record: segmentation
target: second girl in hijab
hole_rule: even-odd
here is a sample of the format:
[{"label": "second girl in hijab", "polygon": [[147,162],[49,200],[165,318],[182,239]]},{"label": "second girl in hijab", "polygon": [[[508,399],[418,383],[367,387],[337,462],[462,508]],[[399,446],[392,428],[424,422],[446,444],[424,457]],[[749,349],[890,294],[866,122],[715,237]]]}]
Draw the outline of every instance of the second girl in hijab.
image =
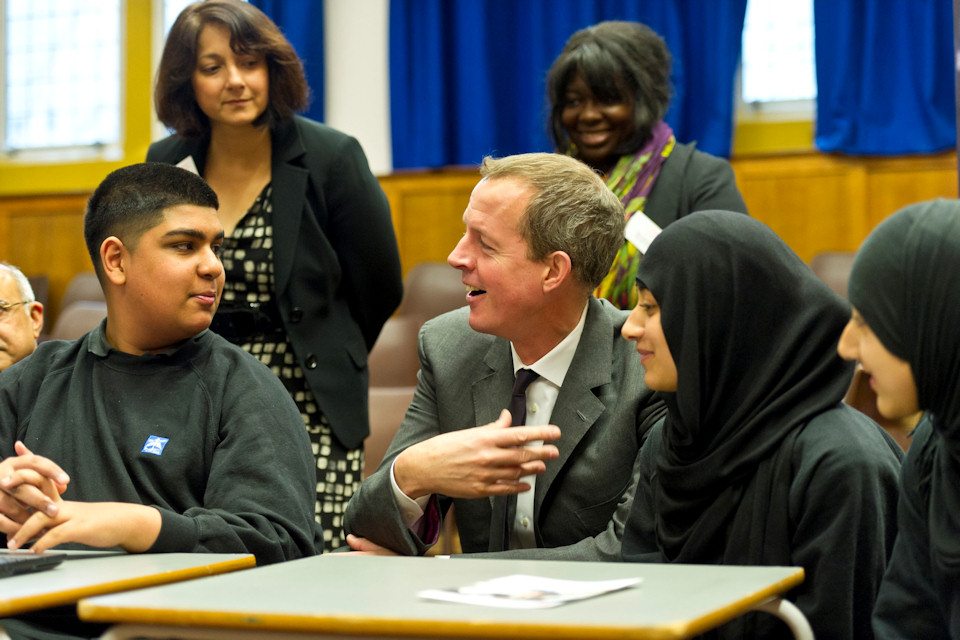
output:
[{"label": "second girl in hijab", "polygon": [[[895,535],[895,509],[901,449],[876,423],[841,402],[851,380],[852,366],[836,356],[836,343],[850,311],[766,225],[740,214],[714,211],[692,214],[668,226],[651,245],[638,270],[639,303],[622,329],[623,337],[637,342],[649,388],[662,391],[669,411],[663,423],[653,428],[638,461],[642,475],[622,543],[625,560],[718,564],[803,566],[806,581],[786,596],[806,615],[818,638],[871,638],[870,614]],[[751,614],[718,629],[714,638],[792,638],[785,624],[766,614]]]}]

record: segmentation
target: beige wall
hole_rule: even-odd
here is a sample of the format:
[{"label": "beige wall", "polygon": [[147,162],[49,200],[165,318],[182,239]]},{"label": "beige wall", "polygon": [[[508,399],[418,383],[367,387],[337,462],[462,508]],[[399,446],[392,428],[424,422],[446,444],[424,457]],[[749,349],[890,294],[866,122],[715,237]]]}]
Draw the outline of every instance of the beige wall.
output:
[{"label": "beige wall", "polygon": [[357,138],[364,149],[374,175],[386,175],[392,171],[392,153],[390,129],[388,55],[388,20],[389,0],[328,0],[324,5],[324,22],[325,92],[324,113],[325,123]]}]

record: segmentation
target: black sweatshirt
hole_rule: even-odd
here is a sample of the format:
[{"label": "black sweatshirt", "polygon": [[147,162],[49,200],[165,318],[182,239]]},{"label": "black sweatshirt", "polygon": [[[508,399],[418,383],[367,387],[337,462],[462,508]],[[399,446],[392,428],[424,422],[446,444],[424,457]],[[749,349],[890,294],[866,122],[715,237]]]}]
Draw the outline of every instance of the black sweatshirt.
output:
[{"label": "black sweatshirt", "polygon": [[72,477],[63,499],[88,502],[113,501],[151,505],[160,511],[163,525],[151,552],[247,552],[256,555],[258,565],[315,554],[314,498],[316,475],[309,441],[299,412],[277,377],[255,358],[206,330],[163,354],[135,356],[113,350],[105,340],[103,324],[75,342],[43,342],[32,355],[0,374],[0,456],[13,456],[15,440],[22,440],[33,452],[53,460]]}]

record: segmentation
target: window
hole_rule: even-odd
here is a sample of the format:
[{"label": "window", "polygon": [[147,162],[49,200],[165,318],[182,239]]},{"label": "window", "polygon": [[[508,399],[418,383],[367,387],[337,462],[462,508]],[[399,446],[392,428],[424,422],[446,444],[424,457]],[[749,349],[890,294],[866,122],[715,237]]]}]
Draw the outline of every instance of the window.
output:
[{"label": "window", "polygon": [[4,151],[9,153],[50,148],[83,147],[98,149],[121,142],[122,105],[121,94],[121,0],[0,0],[3,11],[3,32],[6,48],[0,51],[3,60],[2,69],[0,142]]},{"label": "window", "polygon": [[748,0],[742,39],[741,66],[738,82],[736,115],[737,122],[733,154],[812,150],[817,92],[814,47],[813,0]]},{"label": "window", "polygon": [[778,102],[810,101],[816,98],[816,87],[812,0],[784,2],[780,0],[748,0],[743,34],[742,53],[741,100],[747,104],[760,104]]},{"label": "window", "polygon": [[180,13],[184,8],[197,0],[163,0],[163,9],[164,13],[163,20],[163,38],[165,39],[166,35]]}]

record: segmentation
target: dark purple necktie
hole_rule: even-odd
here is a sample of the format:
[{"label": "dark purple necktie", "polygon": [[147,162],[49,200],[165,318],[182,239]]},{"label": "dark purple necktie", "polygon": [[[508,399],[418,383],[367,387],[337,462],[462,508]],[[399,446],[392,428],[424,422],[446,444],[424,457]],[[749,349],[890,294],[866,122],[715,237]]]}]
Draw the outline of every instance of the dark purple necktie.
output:
[{"label": "dark purple necktie", "polygon": [[[526,413],[526,389],[539,375],[531,369],[521,368],[517,373],[509,408],[512,418],[512,426],[524,426]],[[505,501],[503,541],[503,550],[509,549],[512,535],[513,521],[515,517],[517,495],[510,495]]]}]

